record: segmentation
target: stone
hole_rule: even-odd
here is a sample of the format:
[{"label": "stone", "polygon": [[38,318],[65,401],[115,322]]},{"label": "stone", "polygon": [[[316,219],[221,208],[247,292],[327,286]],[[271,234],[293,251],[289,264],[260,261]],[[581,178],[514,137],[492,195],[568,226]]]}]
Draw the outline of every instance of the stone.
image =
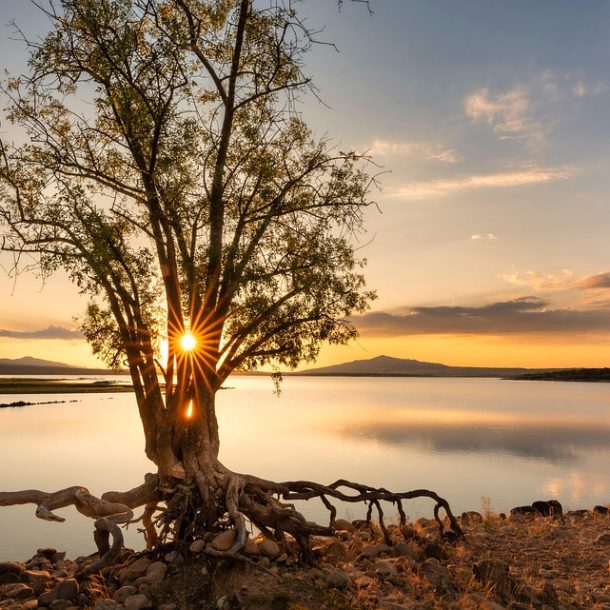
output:
[{"label": "stone", "polygon": [[206,544],[204,540],[194,540],[189,547],[189,551],[192,553],[198,554],[202,553],[205,548]]},{"label": "stone", "polygon": [[249,538],[247,541],[244,549],[243,552],[248,555],[259,555],[260,551],[258,546],[253,540]]},{"label": "stone", "polygon": [[419,567],[418,572],[420,576],[425,578],[430,583],[437,593],[442,594],[447,594],[453,589],[453,585],[451,575],[448,569],[435,558],[427,558]]},{"label": "stone", "polygon": [[281,553],[281,550],[278,544],[274,541],[268,538],[264,538],[259,546],[262,554],[270,559],[275,559],[279,557]]},{"label": "stone", "polygon": [[413,549],[405,542],[400,542],[395,544],[393,550],[393,555],[396,557],[406,557],[415,561],[417,561],[419,556],[417,552]]},{"label": "stone", "polygon": [[563,509],[561,504],[556,500],[551,500],[549,501],[536,501],[532,503],[532,508],[544,517],[553,517],[557,518],[563,516]]},{"label": "stone", "polygon": [[161,573],[166,574],[168,567],[164,562],[158,561],[154,561],[147,569],[146,574],[147,576],[153,573]]},{"label": "stone", "polygon": [[598,545],[606,545],[610,544],[610,533],[601,533],[595,540],[595,544]]},{"label": "stone", "polygon": [[78,582],[74,579],[65,579],[57,584],[52,591],[55,595],[55,599],[62,599],[76,602],[79,592],[79,587]]},{"label": "stone", "polygon": [[531,506],[519,506],[511,509],[510,514],[511,519],[518,515],[521,516],[533,517],[540,513]]},{"label": "stone", "polygon": [[467,511],[462,513],[460,518],[462,525],[467,526],[483,523],[483,516],[479,512],[475,511]]},{"label": "stone", "polygon": [[352,581],[350,577],[346,572],[339,568],[335,568],[326,575],[325,580],[328,585],[333,588],[341,590],[349,589],[353,587]]},{"label": "stone", "polygon": [[167,603],[159,605],[158,610],[178,610],[178,606],[174,603]]},{"label": "stone", "polygon": [[[46,548],[41,548],[37,549],[37,553],[38,555],[42,555],[47,557],[50,558],[57,553],[58,553],[57,549],[52,547],[44,547]],[[65,554],[64,552],[64,556],[65,558]]]},{"label": "stone", "polygon": [[447,558],[447,554],[443,546],[435,542],[429,541],[425,539],[421,541],[423,554],[427,558],[432,558],[440,560]]},{"label": "stone", "polygon": [[25,599],[34,595],[34,590],[30,587],[23,583],[15,583],[3,585],[2,590],[3,596],[14,599]]},{"label": "stone", "polygon": [[342,543],[337,540],[332,540],[324,549],[324,554],[328,560],[344,560],[346,555],[346,550]]},{"label": "stone", "polygon": [[384,579],[397,574],[396,568],[393,564],[388,561],[382,561],[382,560],[374,563],[372,567],[376,575]]},{"label": "stone", "polygon": [[145,574],[152,561],[149,559],[144,557],[140,557],[119,570],[118,575],[119,580],[122,581],[133,580]]},{"label": "stone", "polygon": [[152,602],[146,595],[142,594],[137,594],[126,598],[123,604],[127,610],[142,610],[152,608]]},{"label": "stone", "polygon": [[23,582],[31,587],[35,592],[38,595],[43,592],[51,579],[51,574],[47,571],[31,570],[27,570],[22,573],[20,577]]},{"label": "stone", "polygon": [[367,545],[362,547],[361,551],[361,555],[367,558],[375,558],[379,556],[384,553],[392,553],[392,548],[382,542],[377,544]]},{"label": "stone", "polygon": [[25,564],[15,561],[7,561],[3,562],[0,562],[0,575],[7,574],[14,574],[19,575],[23,573],[26,569]]},{"label": "stone", "polygon": [[354,532],[356,529],[353,524],[349,521],[345,519],[336,519],[334,525],[334,529],[337,530],[342,530],[350,532]]},{"label": "stone", "polygon": [[357,589],[362,589],[367,588],[372,585],[374,581],[372,577],[365,575],[363,575],[355,579],[354,583]]},{"label": "stone", "polygon": [[234,528],[223,532],[214,537],[211,543],[212,548],[218,551],[229,551],[235,543],[237,538],[237,532]]},{"label": "stone", "polygon": [[72,601],[67,599],[55,599],[49,606],[49,610],[66,610],[73,606]]},{"label": "stone", "polygon": [[125,601],[126,598],[130,596],[135,595],[138,591],[136,587],[131,585],[125,585],[116,591],[113,597],[114,601],[121,604]]},{"label": "stone", "polygon": [[93,606],[93,610],[119,610],[123,607],[115,601],[108,599],[104,599],[99,601]]},{"label": "stone", "polygon": [[594,507],[593,512],[593,513],[605,516],[608,516],[610,513],[610,509],[606,506],[598,505]]}]

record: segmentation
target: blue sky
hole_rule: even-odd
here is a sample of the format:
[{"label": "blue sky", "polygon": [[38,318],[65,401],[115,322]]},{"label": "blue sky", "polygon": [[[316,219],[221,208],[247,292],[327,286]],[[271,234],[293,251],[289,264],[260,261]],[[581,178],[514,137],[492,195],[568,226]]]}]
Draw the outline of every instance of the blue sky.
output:
[{"label": "blue sky", "polygon": [[[605,274],[610,272],[610,34],[610,1],[557,0],[371,0],[372,17],[362,3],[346,1],[340,12],[331,0],[304,0],[301,11],[312,28],[323,28],[317,38],[336,44],[339,52],[326,45],[316,45],[306,60],[326,107],[312,97],[303,101],[302,111],[318,134],[326,134],[343,146],[369,152],[380,167],[382,190],[376,196],[383,213],[370,209],[361,254],[368,258],[367,282],[380,293],[373,318],[363,320],[361,342],[344,350],[325,351],[320,362],[369,357],[382,353],[462,364],[512,364],[560,366],[609,364],[610,293]],[[67,325],[83,305],[71,297],[62,308],[52,304],[46,313],[29,312],[35,281],[24,279],[0,311],[0,327],[22,331]],[[44,20],[30,4],[0,1],[3,24],[14,18],[28,34],[43,31]],[[7,40],[7,27],[0,42],[1,63],[14,72],[23,64],[23,46]],[[52,303],[56,294],[69,294],[63,279],[57,278],[43,292]],[[0,340],[0,355],[9,356],[9,342]],[[380,314],[392,318],[381,330]],[[0,289],[6,290],[10,283],[0,278]],[[429,318],[438,317],[438,332]],[[494,324],[485,317],[493,311]],[[472,320],[485,319],[478,327]]]}]

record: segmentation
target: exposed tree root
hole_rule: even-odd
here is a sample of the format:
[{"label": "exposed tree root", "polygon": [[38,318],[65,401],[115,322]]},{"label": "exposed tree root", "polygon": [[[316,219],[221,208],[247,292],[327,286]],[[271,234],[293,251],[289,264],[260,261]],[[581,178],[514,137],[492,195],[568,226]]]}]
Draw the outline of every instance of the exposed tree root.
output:
[{"label": "exposed tree root", "polygon": [[[441,536],[449,539],[462,536],[462,531],[446,500],[431,490],[421,489],[398,493],[341,479],[329,485],[306,481],[276,483],[248,475],[233,473],[217,463],[211,477],[198,473],[185,481],[178,481],[171,495],[159,491],[157,475],[147,474],[144,484],[126,492],[107,492],[97,499],[85,487],[72,487],[52,493],[30,490],[15,492],[0,492],[0,506],[30,503],[37,504],[36,516],[45,520],[64,521],[54,510],[72,505],[81,513],[96,520],[94,537],[101,558],[87,568],[87,573],[98,571],[113,562],[123,546],[123,536],[119,526],[141,521],[148,549],[169,542],[189,542],[208,532],[234,528],[237,534],[233,546],[227,551],[207,550],[211,556],[251,561],[242,553],[248,541],[248,525],[253,524],[264,536],[280,541],[287,534],[292,535],[298,544],[303,562],[313,561],[309,540],[312,535],[329,536],[334,534],[337,510],[330,500],[367,505],[365,525],[372,527],[374,513],[387,545],[392,543],[381,503],[389,503],[395,506],[402,526],[407,525],[403,501],[422,497],[434,500],[434,515]],[[329,524],[325,526],[306,520],[291,502],[319,498],[329,512]],[[133,508],[145,505],[145,511],[139,519],[133,519]],[[446,520],[441,519],[440,509],[445,511]]]}]

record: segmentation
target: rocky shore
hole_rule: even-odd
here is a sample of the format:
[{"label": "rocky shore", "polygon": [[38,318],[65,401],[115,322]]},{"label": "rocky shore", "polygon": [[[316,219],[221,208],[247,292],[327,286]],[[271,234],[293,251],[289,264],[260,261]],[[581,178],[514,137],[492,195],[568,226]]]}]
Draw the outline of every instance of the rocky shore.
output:
[{"label": "rocky shore", "polygon": [[511,609],[570,610],[579,609],[610,610],[610,522],[607,507],[598,507],[593,511],[575,511],[564,515],[555,507],[550,513],[519,507],[507,518],[488,511],[463,513],[460,521],[466,536],[453,541],[441,540],[437,523],[424,518],[403,527],[389,526],[392,545],[385,542],[379,529],[361,522],[335,521],[336,537],[313,539],[312,550],[316,559],[315,566],[303,566],[297,559],[297,545],[290,539],[279,542],[262,538],[250,541],[241,560],[217,558],[218,553],[230,549],[235,535],[233,529],[190,544],[188,548],[170,548],[138,553],[125,549],[117,563],[94,575],[83,574],[96,555],[70,560],[53,548],[41,549],[28,562],[0,562],[0,610],[77,610],[85,608],[96,610],[180,610],[203,609],[234,610],[293,610],[336,609],[387,610],[494,610]]}]

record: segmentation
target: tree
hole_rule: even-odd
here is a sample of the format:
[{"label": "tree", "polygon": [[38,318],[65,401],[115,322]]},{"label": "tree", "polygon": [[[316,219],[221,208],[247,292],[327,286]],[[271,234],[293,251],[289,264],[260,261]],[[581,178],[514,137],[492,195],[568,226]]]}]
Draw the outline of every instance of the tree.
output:
[{"label": "tree", "polygon": [[[44,274],[66,268],[81,291],[91,297],[82,328],[95,353],[114,366],[128,365],[145,436],[145,452],[159,471],[129,493],[109,492],[97,500],[81,487],[54,493],[14,492],[0,494],[0,504],[36,502],[39,517],[57,519],[52,510],[69,502],[96,519],[99,552],[109,550],[108,530],[121,542],[116,523],[131,520],[133,507],[146,505],[147,543],[155,545],[159,528],[162,540],[188,539],[217,526],[226,515],[239,532],[232,554],[244,547],[246,517],[266,534],[287,532],[295,536],[306,554],[309,533],[330,533],[330,528],[307,523],[297,511],[275,498],[348,497],[335,487],[302,482],[280,484],[232,472],[218,461],[219,437],[214,401],[216,392],[232,371],[271,365],[291,367],[315,357],[322,342],[343,343],[356,335],[349,315],[364,311],[375,294],[367,292],[350,237],[360,230],[371,184],[359,154],[334,149],[326,139],[316,139],[296,110],[295,101],[313,85],[304,72],[303,55],[312,43],[312,34],[299,19],[292,2],[240,0],[61,0],[60,7],[48,9],[54,30],[39,44],[30,43],[30,74],[7,82],[8,119],[25,130],[27,144],[15,146],[2,141],[0,212],[5,229],[1,248],[19,256],[37,255]],[[372,501],[382,514],[378,499],[413,497],[350,484],[356,495],[347,499]],[[167,342],[167,362],[159,363],[160,344]],[[446,503],[431,492],[433,496],[454,520]]]}]

